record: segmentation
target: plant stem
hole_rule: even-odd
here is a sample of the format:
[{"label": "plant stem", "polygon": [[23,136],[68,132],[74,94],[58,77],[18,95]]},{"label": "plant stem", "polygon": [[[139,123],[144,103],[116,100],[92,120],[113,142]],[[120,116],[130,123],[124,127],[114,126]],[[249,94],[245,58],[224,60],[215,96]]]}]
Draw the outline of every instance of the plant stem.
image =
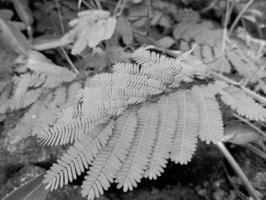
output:
[{"label": "plant stem", "polygon": [[98,9],[102,10],[102,8],[101,4],[98,0],[94,0],[95,4],[96,4]]},{"label": "plant stem", "polygon": [[231,154],[222,142],[218,141],[217,144],[218,147],[225,157],[230,164],[231,166],[242,181],[248,191],[250,195],[255,200],[260,200],[260,199],[257,194],[256,190],[255,190],[246,176],[243,171],[238,164]]},{"label": "plant stem", "polygon": [[128,0],[119,0],[118,3],[117,3],[113,13],[114,14],[112,15],[117,17],[121,15],[122,14],[126,4]]},{"label": "plant stem", "polygon": [[67,61],[71,67],[73,71],[77,74],[79,74],[79,72],[72,61],[71,60],[63,47],[60,47],[60,48],[62,51]]},{"label": "plant stem", "polygon": [[55,2],[58,12],[58,14],[60,22],[60,26],[62,34],[66,33],[65,32],[63,21],[63,18],[60,6],[58,0],[55,0]]},{"label": "plant stem", "polygon": [[230,26],[229,34],[230,36],[232,32],[239,21],[244,13],[245,13],[248,8],[253,2],[255,0],[250,0],[241,11],[238,15],[236,19],[234,21],[231,27]]},{"label": "plant stem", "polygon": [[222,46],[222,50],[223,54],[225,52],[225,48],[227,33],[227,27],[229,19],[230,14],[229,11],[230,13],[229,8],[229,0],[227,0],[226,5],[226,11],[224,24],[223,33]]}]

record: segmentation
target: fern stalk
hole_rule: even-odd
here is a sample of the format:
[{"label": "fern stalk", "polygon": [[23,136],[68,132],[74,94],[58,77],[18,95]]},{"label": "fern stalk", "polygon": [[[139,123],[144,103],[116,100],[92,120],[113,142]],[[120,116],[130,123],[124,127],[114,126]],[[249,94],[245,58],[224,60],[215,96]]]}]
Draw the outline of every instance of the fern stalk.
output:
[{"label": "fern stalk", "polygon": [[239,21],[243,15],[249,7],[253,2],[255,0],[250,0],[246,5],[241,11],[238,15],[236,19],[234,21],[231,27],[230,26],[229,34],[230,36],[232,32]]},{"label": "fern stalk", "polygon": [[231,154],[222,142],[219,141],[216,143],[218,147],[225,157],[230,164],[231,166],[242,181],[249,193],[251,195],[254,200],[260,200],[260,199],[257,194],[257,191],[255,190],[246,176],[243,171],[238,164]]}]

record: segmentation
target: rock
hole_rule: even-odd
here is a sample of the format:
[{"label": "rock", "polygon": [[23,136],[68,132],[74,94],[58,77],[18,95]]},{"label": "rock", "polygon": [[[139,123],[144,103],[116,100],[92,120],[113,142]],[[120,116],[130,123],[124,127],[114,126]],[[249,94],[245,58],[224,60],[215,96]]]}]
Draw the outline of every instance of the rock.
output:
[{"label": "rock", "polygon": [[17,188],[29,181],[33,178],[37,177],[39,175],[45,171],[44,169],[33,165],[26,165],[20,170],[11,178],[6,182],[4,186],[2,185],[0,192],[0,199],[4,199],[2,198],[4,197],[12,191]]},{"label": "rock", "polygon": [[31,163],[50,163],[53,158],[58,156],[59,151],[56,151],[54,147],[47,147],[40,145],[35,137],[28,137],[28,138],[21,140],[18,144],[17,142],[16,147],[11,148],[7,142],[0,147],[0,156],[1,154],[0,162],[0,166],[17,165],[25,165]]},{"label": "rock", "polygon": [[84,200],[84,199],[81,195],[80,191],[81,187],[79,186],[75,186],[67,185],[60,189],[59,189],[55,191],[48,193],[46,200]]}]

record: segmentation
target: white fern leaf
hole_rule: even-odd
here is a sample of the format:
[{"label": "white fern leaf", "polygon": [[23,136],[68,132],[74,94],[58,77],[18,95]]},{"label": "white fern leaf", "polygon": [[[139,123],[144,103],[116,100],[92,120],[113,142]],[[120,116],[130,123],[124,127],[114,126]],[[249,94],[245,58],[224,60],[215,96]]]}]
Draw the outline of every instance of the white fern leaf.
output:
[{"label": "white fern leaf", "polygon": [[192,92],[194,97],[197,101],[199,112],[199,117],[200,121],[199,128],[199,135],[200,139],[206,142],[207,144],[211,142],[215,143],[221,140],[222,139],[224,130],[223,129],[223,123],[220,109],[218,103],[215,98],[212,85],[205,87],[204,86],[198,87],[200,86],[195,86],[192,88]]},{"label": "white fern leaf", "polygon": [[187,82],[191,82],[193,79],[195,74],[196,75],[200,75],[201,77],[205,77],[207,73],[207,68],[200,60],[195,57],[191,55],[191,51],[186,52],[182,55],[176,58],[172,58],[153,52],[148,51],[144,48],[138,48],[132,55],[132,59],[138,64],[139,64],[148,70],[152,71],[154,66],[159,65],[161,68],[162,72],[166,73],[167,71],[171,72],[172,76],[173,77],[178,76],[179,80],[179,82],[183,81]]},{"label": "white fern leaf", "polygon": [[129,154],[121,169],[119,171],[116,177],[116,182],[118,183],[117,188],[123,188],[124,191],[131,190],[136,187],[138,182],[139,182],[143,176],[148,163],[156,135],[157,128],[159,119],[159,112],[157,108],[156,104],[149,104],[151,105],[146,105],[140,108],[137,113],[138,121],[138,125],[133,143],[129,151]]},{"label": "white fern leaf", "polygon": [[233,109],[239,114],[251,120],[254,120],[259,121],[257,120],[265,121],[266,117],[266,110],[262,106],[257,103],[249,96],[242,90],[234,86],[231,85],[226,87],[219,91],[219,93],[223,102],[228,105]]},{"label": "white fern leaf", "polygon": [[162,96],[158,102],[157,103],[158,108],[160,112],[158,128],[154,146],[153,147],[151,158],[148,165],[147,169],[145,172],[145,177],[149,177],[149,179],[155,179],[159,176],[160,176],[166,166],[167,162],[168,157],[169,159],[169,154],[171,147],[172,140],[176,129],[176,123],[178,116],[178,100],[175,96],[171,95],[167,96]]},{"label": "white fern leaf", "polygon": [[60,187],[71,182],[77,178],[77,175],[79,175],[87,169],[93,160],[98,151],[105,145],[111,134],[114,126],[114,122],[112,119],[107,125],[105,124],[99,125],[92,129],[88,135],[84,136],[78,141],[65,153],[63,155],[47,172],[43,181],[43,183],[47,184],[46,189],[50,188],[51,191]]},{"label": "white fern leaf", "polygon": [[116,73],[123,73],[135,75],[142,75],[147,77],[148,78],[156,80],[161,82],[165,85],[174,84],[176,84],[175,79],[179,74],[179,84],[183,79],[183,74],[181,74],[181,68],[177,68],[175,72],[172,68],[170,68],[165,64],[155,63],[157,64],[152,65],[152,68],[141,67],[140,65],[127,63],[116,63],[112,68],[113,72]]},{"label": "white fern leaf", "polygon": [[172,161],[176,163],[185,164],[191,160],[193,154],[196,149],[197,138],[199,125],[199,113],[198,108],[196,102],[194,98],[189,90],[180,90],[176,92],[175,91],[174,95],[178,109],[177,110],[178,115],[176,123],[177,123],[176,127],[177,127],[174,139],[172,145],[170,157]]},{"label": "white fern leaf", "polygon": [[43,129],[40,133],[37,133],[38,136],[41,142],[45,145],[63,145],[68,143],[72,143],[88,133],[88,131],[96,125],[101,123],[105,123],[108,119],[109,117],[110,116],[105,113],[100,112],[96,115],[92,115],[88,117],[81,118],[70,121],[64,122],[60,121]]},{"label": "white fern leaf", "polygon": [[88,195],[88,199],[92,200],[96,197],[98,197],[103,194],[103,190],[107,190],[110,186],[110,182],[112,182],[115,176],[125,160],[134,136],[137,124],[137,118],[135,112],[125,112],[116,120],[116,124],[112,135],[106,146],[97,154],[96,158],[93,163],[88,172],[88,175],[86,176],[82,186],[82,193],[84,197]]},{"label": "white fern leaf", "polygon": [[95,75],[91,81],[92,86],[95,87],[101,87],[114,86],[122,88],[135,89],[142,90],[140,91],[147,92],[149,96],[150,95],[158,94],[162,93],[165,88],[165,87],[160,81],[156,80],[140,75],[133,75],[121,73],[117,73],[113,74],[109,73],[101,73],[103,74]]}]

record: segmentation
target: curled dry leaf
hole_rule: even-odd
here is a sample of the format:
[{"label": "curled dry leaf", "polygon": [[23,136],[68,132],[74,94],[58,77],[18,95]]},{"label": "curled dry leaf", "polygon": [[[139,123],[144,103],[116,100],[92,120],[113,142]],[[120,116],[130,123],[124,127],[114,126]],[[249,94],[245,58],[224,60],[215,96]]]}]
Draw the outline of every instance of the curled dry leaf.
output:
[{"label": "curled dry leaf", "polygon": [[255,142],[263,138],[262,137],[257,131],[246,125],[237,123],[239,124],[234,124],[226,127],[225,129],[225,133],[223,139],[224,142],[230,142],[236,144],[243,145],[251,142]]}]

